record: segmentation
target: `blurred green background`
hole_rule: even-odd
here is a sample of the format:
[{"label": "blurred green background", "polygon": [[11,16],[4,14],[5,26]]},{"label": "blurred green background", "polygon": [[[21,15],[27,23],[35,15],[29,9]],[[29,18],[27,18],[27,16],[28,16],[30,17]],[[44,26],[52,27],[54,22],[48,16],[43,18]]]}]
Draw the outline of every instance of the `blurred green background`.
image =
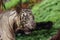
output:
[{"label": "blurred green background", "polygon": [[[49,31],[49,32],[48,34],[47,30],[41,30],[33,31],[32,34],[28,35],[21,35],[23,36],[19,35],[21,36],[18,35],[16,38],[16,40],[48,40],[54,35],[55,35],[60,27],[60,0],[42,0],[41,2],[34,4],[34,5],[31,10],[32,10],[32,11],[34,15],[36,23],[37,22],[50,21],[54,22],[53,28]],[[11,1],[6,3],[5,5],[8,10],[11,6],[17,5],[16,4],[20,1],[18,0],[11,0]],[[23,0],[21,1],[26,2],[27,2],[29,1]]]}]

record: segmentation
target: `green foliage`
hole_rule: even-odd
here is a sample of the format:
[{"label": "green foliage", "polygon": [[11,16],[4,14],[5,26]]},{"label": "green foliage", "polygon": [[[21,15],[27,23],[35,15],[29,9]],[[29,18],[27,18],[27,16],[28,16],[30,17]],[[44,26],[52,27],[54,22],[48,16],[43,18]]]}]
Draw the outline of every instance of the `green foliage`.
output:
[{"label": "green foliage", "polygon": [[48,40],[52,35],[55,35],[57,30],[56,29],[52,29],[49,31],[45,30],[41,30],[33,31],[32,34],[28,35],[17,36],[17,40],[46,40],[44,39]]},{"label": "green foliage", "polygon": [[59,14],[60,16],[60,10],[59,12],[60,8],[59,9],[60,5],[59,0],[49,0],[51,1],[46,0],[45,1],[41,2],[43,3],[37,4],[32,8],[33,13],[35,17],[35,21],[39,22],[42,21],[51,21],[55,22],[60,18]]},{"label": "green foliage", "polygon": [[[20,0],[10,0],[9,2],[5,3],[6,10],[7,9],[9,9],[14,6],[17,5],[18,2],[20,2]],[[22,0],[23,3],[27,1],[28,3],[28,0]]]},{"label": "green foliage", "polygon": [[8,9],[16,5],[20,0],[10,0],[10,1],[5,3],[6,10],[7,9]]}]

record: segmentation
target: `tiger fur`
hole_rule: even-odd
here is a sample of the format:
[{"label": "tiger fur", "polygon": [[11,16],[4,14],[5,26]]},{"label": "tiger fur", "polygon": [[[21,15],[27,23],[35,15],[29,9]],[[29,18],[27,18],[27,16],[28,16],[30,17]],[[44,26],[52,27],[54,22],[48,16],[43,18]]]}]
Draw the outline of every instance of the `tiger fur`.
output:
[{"label": "tiger fur", "polygon": [[[17,13],[16,10],[11,10],[4,12],[0,14],[0,39],[5,40],[15,40],[15,32],[19,30],[25,31],[23,32],[26,34],[30,34],[31,33],[31,29],[32,31],[35,27],[34,15],[33,17],[32,12],[30,9],[29,9],[22,9],[20,13]],[[15,23],[16,26],[14,26]],[[16,27],[16,28],[15,29],[15,27]]]}]

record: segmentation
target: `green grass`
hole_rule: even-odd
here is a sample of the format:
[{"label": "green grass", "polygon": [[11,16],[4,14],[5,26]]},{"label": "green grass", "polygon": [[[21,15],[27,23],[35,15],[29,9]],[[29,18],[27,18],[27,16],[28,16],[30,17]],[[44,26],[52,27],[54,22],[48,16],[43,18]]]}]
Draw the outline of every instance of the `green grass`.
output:
[{"label": "green grass", "polygon": [[47,30],[41,30],[33,31],[32,34],[28,35],[17,36],[17,40],[46,40],[51,39],[49,38],[57,33],[56,31],[58,30],[54,29],[52,29],[48,32]]}]

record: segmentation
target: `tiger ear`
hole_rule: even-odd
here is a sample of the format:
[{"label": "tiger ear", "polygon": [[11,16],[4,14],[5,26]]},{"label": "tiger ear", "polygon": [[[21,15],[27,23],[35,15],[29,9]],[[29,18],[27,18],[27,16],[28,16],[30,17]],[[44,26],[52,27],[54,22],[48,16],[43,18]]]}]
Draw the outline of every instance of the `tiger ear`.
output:
[{"label": "tiger ear", "polygon": [[25,9],[29,8],[29,3],[27,1],[26,3],[22,3],[22,8]]},{"label": "tiger ear", "polygon": [[15,9],[17,13],[20,13],[21,11],[21,9],[18,5]]},{"label": "tiger ear", "polygon": [[20,1],[15,7],[16,12],[19,13],[20,13],[22,9],[22,5],[20,4],[22,4],[22,0],[20,0]]}]

